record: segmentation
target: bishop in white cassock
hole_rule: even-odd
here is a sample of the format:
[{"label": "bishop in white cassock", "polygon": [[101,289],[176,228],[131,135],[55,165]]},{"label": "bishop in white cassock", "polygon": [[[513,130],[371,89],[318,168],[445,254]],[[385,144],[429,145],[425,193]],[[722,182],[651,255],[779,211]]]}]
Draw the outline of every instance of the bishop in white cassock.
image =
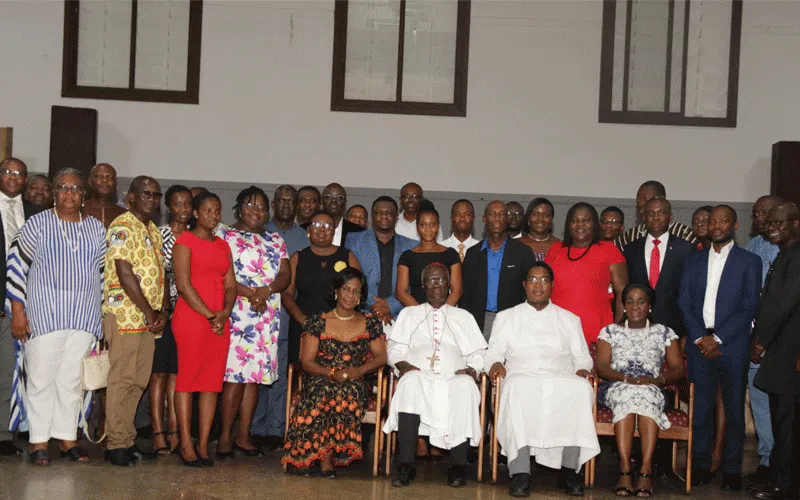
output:
[{"label": "bishop in white cassock", "polygon": [[489,378],[502,377],[497,435],[503,454],[507,456],[512,482],[511,495],[527,497],[530,487],[530,457],[534,455],[537,463],[561,470],[559,485],[570,494],[583,495],[583,489],[575,470],[600,452],[592,413],[593,391],[588,380],[593,364],[582,330],[580,319],[574,314],[549,302],[553,281],[553,271],[547,264],[538,262],[529,271],[524,286],[528,301],[498,314],[492,329],[485,365],[491,368]]},{"label": "bishop in white cassock", "polygon": [[406,486],[413,479],[416,442],[419,435],[429,436],[431,446],[451,450],[451,465],[448,475],[448,485],[459,486],[465,484],[468,445],[477,446],[482,435],[479,416],[480,394],[476,384],[477,375],[483,370],[483,359],[487,346],[480,329],[470,312],[445,304],[449,291],[448,270],[440,264],[431,264],[423,271],[423,284],[428,302],[422,305],[407,307],[400,312],[388,338],[388,361],[400,376],[383,432],[388,433],[398,430],[397,476],[393,482],[394,486]]}]

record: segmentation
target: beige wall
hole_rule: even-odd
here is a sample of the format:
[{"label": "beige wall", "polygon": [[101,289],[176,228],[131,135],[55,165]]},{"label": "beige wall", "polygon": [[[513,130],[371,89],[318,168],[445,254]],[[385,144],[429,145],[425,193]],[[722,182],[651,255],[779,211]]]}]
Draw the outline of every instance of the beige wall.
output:
[{"label": "beige wall", "polygon": [[15,152],[36,171],[47,170],[50,106],[54,104],[97,108],[99,112],[99,159],[115,164],[123,175],[148,173],[167,178],[268,183],[323,184],[335,179],[349,186],[398,189],[406,180],[417,180],[431,190],[630,198],[640,182],[652,177],[665,181],[672,199],[748,202],[767,191],[771,143],[800,137],[800,1],[750,0],[744,6],[738,129],[726,129],[598,124],[597,119],[602,5],[600,1],[473,1],[467,118],[451,118],[339,113],[329,112],[334,2],[205,0],[200,106],[60,99],[63,3],[51,0],[0,1],[0,118],[15,129]]}]

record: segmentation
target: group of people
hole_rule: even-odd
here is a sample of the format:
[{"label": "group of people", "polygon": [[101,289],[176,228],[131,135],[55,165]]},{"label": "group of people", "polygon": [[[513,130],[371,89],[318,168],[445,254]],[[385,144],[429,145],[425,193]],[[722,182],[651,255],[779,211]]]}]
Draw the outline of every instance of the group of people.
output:
[{"label": "group of people", "polygon": [[[407,486],[414,480],[416,457],[449,453],[448,485],[464,486],[469,450],[481,441],[479,376],[484,373],[500,388],[496,434],[511,477],[510,495],[529,496],[532,457],[541,465],[560,470],[558,486],[571,495],[583,495],[580,467],[601,452],[594,426],[592,376],[602,379],[600,402],[612,411],[619,456],[618,496],[650,497],[659,456],[658,433],[669,426],[664,391],[687,376],[695,385],[692,483],[706,485],[721,468],[723,489],[741,490],[745,426],[745,393],[748,386],[759,443],[760,467],[749,477],[756,499],[767,500],[797,498],[800,433],[795,430],[800,401],[800,217],[796,205],[768,196],[760,198],[753,207],[754,236],[746,250],[735,245],[737,212],[727,204],[698,208],[689,227],[674,220],[664,185],[649,180],[637,191],[637,224],[625,231],[623,211],[613,206],[599,212],[588,202],[569,208],[561,240],[553,234],[554,206],[544,197],[527,204],[492,201],[483,212],[484,237],[474,239],[475,209],[468,199],[457,200],[450,209],[452,236],[443,236],[438,212],[415,182],[403,186],[398,200],[381,195],[369,207],[347,207],[347,191],[336,182],[323,188],[279,186],[272,197],[253,185],[236,196],[234,225],[223,225],[220,198],[204,189],[173,185],[163,195],[157,179],[136,176],[121,205],[116,198],[116,172],[108,163],[95,166],[85,181],[77,170],[63,169],[52,180],[53,203],[46,200],[47,188],[31,187],[24,162],[10,157],[0,164],[0,205],[6,261],[6,313],[0,320],[0,389],[12,430],[29,429],[29,454],[34,465],[49,465],[48,441],[58,439],[62,456],[85,462],[89,457],[77,442],[77,429],[87,410],[81,392],[81,359],[106,347],[111,365],[103,403],[107,462],[122,466],[177,451],[186,467],[212,467],[211,430],[218,420],[217,460],[260,455],[262,445],[283,448],[283,463],[303,474],[334,478],[337,469],[363,457],[362,422],[373,387],[372,375],[388,364],[398,378],[383,433],[398,432],[393,486]],[[146,387],[151,403],[154,452],[142,452],[135,444],[134,414]],[[286,423],[287,366],[296,362],[304,374],[302,394]],[[170,219],[160,228],[152,221],[163,196]],[[1,433],[0,454],[17,453],[11,433]],[[636,428],[642,438],[634,482],[632,443]]]}]

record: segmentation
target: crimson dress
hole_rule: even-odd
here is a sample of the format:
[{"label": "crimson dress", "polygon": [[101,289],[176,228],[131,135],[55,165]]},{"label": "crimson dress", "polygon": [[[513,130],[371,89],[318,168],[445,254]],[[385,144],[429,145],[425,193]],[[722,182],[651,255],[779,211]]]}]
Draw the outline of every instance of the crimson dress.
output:
[{"label": "crimson dress", "polygon": [[[213,332],[207,318],[193,309],[181,296],[177,302],[172,319],[172,326],[177,348],[178,362],[178,371],[176,379],[176,392],[220,392],[222,388],[230,339],[230,323],[226,322],[223,335],[218,335]],[[190,261],[191,283],[207,306],[214,312],[223,309],[225,296],[224,281],[231,264],[231,255],[229,246],[225,241],[217,237],[211,242],[198,237],[187,230],[176,240],[175,245],[182,245],[190,249],[191,253]]]},{"label": "crimson dress", "polygon": [[611,282],[610,266],[625,262],[625,258],[612,242],[601,241],[586,248],[570,248],[560,243],[553,244],[543,260],[552,267],[555,276],[551,299],[553,303],[579,316],[587,343],[596,342],[600,332],[604,327],[614,321],[613,312],[609,305],[608,289]]}]

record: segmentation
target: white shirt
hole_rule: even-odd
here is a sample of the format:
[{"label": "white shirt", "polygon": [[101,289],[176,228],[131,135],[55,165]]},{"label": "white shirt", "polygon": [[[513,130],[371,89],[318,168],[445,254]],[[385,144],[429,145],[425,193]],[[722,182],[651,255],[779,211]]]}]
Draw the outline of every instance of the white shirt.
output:
[{"label": "white shirt", "polygon": [[476,244],[480,243],[480,240],[475,239],[472,235],[469,235],[467,239],[462,242],[452,233],[451,236],[441,242],[441,244],[447,247],[455,249],[457,252],[459,249],[459,245],[464,244],[464,252]]},{"label": "white shirt", "polygon": [[336,227],[334,232],[334,236],[332,244],[336,246],[342,246],[342,239],[343,225],[344,217],[339,222],[339,223]]},{"label": "white shirt", "polygon": [[716,302],[719,287],[722,274],[726,261],[735,242],[731,241],[723,247],[718,254],[712,246],[709,252],[709,256],[707,278],[707,283],[703,308],[703,317],[706,328],[714,328],[715,324]]},{"label": "white shirt", "polygon": [[[12,241],[16,234],[9,234],[8,229],[8,219],[13,216],[17,223],[17,229],[21,228],[25,221],[23,204],[23,200],[21,194],[13,198],[10,198],[0,191],[0,211],[2,211],[2,216],[3,228],[5,239],[5,250],[7,256]],[[13,213],[10,213],[9,200],[13,199],[16,201]]]},{"label": "white shirt", "polygon": [[[402,211],[398,217],[395,228],[395,232],[400,235],[420,242],[420,238],[416,226],[416,220],[410,221],[406,220]],[[441,242],[443,239],[443,233],[440,225],[438,232],[437,242]]]},{"label": "white shirt", "polygon": [[[653,242],[655,238],[650,234],[648,232],[646,239],[644,252],[647,274],[648,278],[650,275],[651,259],[652,251],[655,246]],[[659,243],[658,248],[660,253],[659,266],[659,274],[663,268],[666,252],[667,244],[669,237],[669,233],[666,232],[659,237]]]},{"label": "white shirt", "polygon": [[421,305],[407,307],[402,310],[388,336],[387,361],[393,368],[399,362],[406,361],[423,371],[430,371],[436,374],[451,375],[456,371],[470,366],[480,373],[483,368],[483,359],[487,345],[479,328],[472,315],[465,310],[450,306],[446,304],[437,309],[426,303]]},{"label": "white shirt", "polygon": [[491,333],[488,352],[485,358],[485,370],[489,371],[496,362],[504,363],[508,374],[521,373],[532,375],[573,375],[580,369],[591,371],[593,364],[578,316],[551,303],[540,311],[524,301],[523,303],[497,314]]}]

